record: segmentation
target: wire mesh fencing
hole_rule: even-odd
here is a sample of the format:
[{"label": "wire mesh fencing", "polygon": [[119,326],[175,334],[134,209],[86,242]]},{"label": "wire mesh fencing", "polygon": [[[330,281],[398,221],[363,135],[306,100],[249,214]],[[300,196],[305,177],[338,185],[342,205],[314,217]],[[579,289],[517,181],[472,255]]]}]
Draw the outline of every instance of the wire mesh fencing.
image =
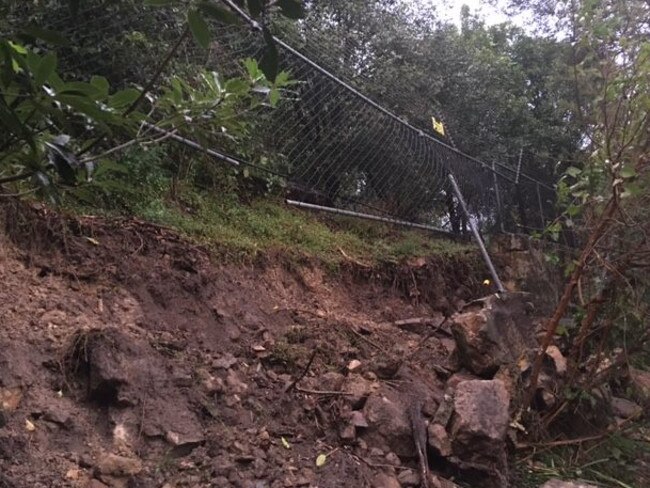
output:
[{"label": "wire mesh fencing", "polygon": [[[468,233],[470,222],[485,232],[519,232],[543,229],[554,216],[555,194],[550,186],[499,162],[483,162],[464,154],[436,136],[424,124],[429,108],[422,107],[422,120],[410,123],[358,91],[359,82],[364,80],[362,63],[350,63],[350,56],[327,47],[322,40],[312,44],[292,30],[285,34],[292,44],[282,41],[282,31],[278,32],[281,67],[296,83],[283,90],[283,99],[276,109],[261,105],[252,116],[255,122],[254,145],[221,147],[218,139],[209,142],[236,160],[256,170],[282,177],[290,200],[440,229],[455,234]],[[245,22],[240,25],[211,24],[212,41],[208,49],[199,48],[187,33],[182,8],[143,8],[139,2],[108,2],[88,0],[76,17],[71,17],[66,2],[53,1],[43,4],[20,2],[7,13],[18,21],[31,20],[48,29],[56,31],[71,42],[57,48],[60,68],[74,77],[88,78],[91,74],[105,76],[115,87],[144,86],[156,72],[171,46],[182,40],[182,45],[165,71],[155,91],[172,72],[205,68],[213,70],[223,78],[245,75],[242,59],[259,57],[266,46],[262,34]],[[454,176],[469,207],[469,217],[463,213],[449,182],[449,174]],[[393,97],[389,105],[397,110],[402,102]]]}]

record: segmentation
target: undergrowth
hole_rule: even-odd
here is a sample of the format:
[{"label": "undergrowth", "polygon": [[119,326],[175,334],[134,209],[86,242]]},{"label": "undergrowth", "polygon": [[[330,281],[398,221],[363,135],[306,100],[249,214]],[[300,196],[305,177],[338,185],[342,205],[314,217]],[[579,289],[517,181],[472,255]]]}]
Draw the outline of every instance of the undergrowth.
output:
[{"label": "undergrowth", "polygon": [[[252,257],[265,252],[280,252],[285,255],[313,257],[333,266],[347,259],[370,265],[382,262],[395,262],[425,256],[450,256],[474,251],[472,244],[445,239],[423,231],[398,229],[393,226],[338,216],[325,216],[287,207],[270,185],[262,189],[247,190],[248,175],[224,168],[210,169],[213,180],[206,184],[188,177],[179,182],[172,166],[164,162],[166,154],[163,148],[129,151],[119,163],[111,163],[98,170],[94,182],[72,192],[67,200],[70,206],[80,211],[110,215],[130,215],[171,227],[211,248],[216,253],[236,258]],[[144,185],[135,182],[147,181]]]}]

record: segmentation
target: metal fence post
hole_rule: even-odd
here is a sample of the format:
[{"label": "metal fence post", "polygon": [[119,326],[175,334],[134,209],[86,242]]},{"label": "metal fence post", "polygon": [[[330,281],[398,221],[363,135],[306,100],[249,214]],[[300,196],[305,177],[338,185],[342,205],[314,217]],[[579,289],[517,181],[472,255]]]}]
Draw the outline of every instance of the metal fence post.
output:
[{"label": "metal fence post", "polygon": [[492,261],[488,253],[483,240],[473,219],[469,212],[469,210],[458,185],[453,175],[449,174],[448,176],[455,194],[467,219],[476,242],[480,250],[484,260],[489,270],[495,284],[500,293],[504,293],[505,289],[499,277]]}]

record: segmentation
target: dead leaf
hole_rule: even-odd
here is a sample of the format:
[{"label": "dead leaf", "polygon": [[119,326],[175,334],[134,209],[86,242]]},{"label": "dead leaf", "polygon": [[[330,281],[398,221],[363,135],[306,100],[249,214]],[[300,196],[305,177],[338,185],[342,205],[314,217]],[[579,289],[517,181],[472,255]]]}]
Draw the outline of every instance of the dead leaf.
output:
[{"label": "dead leaf", "polygon": [[316,459],[316,465],[317,467],[321,467],[325,465],[327,461],[327,455],[323,454],[320,454]]},{"label": "dead leaf", "polygon": [[28,432],[32,432],[36,430],[36,426],[28,419],[26,419],[25,423],[25,427]]}]

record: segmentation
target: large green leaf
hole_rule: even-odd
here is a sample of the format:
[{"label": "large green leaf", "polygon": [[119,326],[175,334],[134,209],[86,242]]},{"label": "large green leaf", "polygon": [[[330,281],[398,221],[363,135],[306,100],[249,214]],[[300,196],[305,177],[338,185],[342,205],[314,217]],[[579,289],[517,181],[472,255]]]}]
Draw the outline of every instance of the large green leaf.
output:
[{"label": "large green leaf", "polygon": [[140,91],[133,88],[130,88],[123,90],[116,93],[109,98],[109,106],[114,109],[122,109],[127,107],[131,105],[140,95]]},{"label": "large green leaf", "polygon": [[52,74],[55,72],[57,64],[57,58],[55,53],[51,52],[43,57],[40,62],[39,66],[35,69],[34,74],[34,82],[37,86],[41,86],[47,81],[48,81]]},{"label": "large green leaf", "polygon": [[199,10],[190,10],[188,13],[188,20],[191,32],[199,45],[204,48],[208,48],[210,43],[211,38],[209,28]]}]

